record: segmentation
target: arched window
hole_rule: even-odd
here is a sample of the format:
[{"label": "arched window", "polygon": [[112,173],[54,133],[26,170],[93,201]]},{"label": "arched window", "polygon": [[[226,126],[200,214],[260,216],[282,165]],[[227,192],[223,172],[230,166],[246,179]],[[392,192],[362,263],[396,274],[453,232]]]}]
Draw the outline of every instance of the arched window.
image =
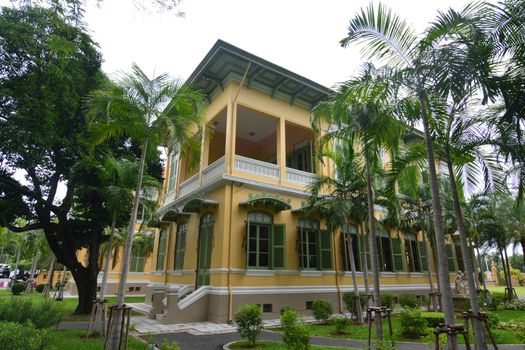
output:
[{"label": "arched window", "polygon": [[284,268],[285,258],[285,224],[274,224],[272,215],[262,211],[253,211],[248,213],[247,220],[246,231],[247,265],[248,268]]},{"label": "arched window", "polygon": [[320,230],[319,226],[319,222],[310,219],[302,218],[299,221],[298,231],[299,245],[300,265],[301,269],[332,269],[332,255],[331,232],[327,230]]},{"label": "arched window", "polygon": [[405,261],[409,272],[421,272],[421,263],[417,239],[414,233],[404,233],[405,257]]}]

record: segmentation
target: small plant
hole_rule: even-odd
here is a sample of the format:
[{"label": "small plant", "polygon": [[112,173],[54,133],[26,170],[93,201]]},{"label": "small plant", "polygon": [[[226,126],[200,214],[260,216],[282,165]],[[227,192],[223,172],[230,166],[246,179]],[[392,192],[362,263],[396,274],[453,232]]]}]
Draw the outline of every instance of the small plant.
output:
[{"label": "small plant", "polygon": [[439,323],[445,323],[444,314],[445,313],[439,312],[421,312],[421,315],[426,322],[427,326],[431,328],[435,328],[437,327]]},{"label": "small plant", "polygon": [[280,311],[280,315],[281,315],[286,311],[290,310],[294,311],[296,310],[289,306],[285,306],[281,308]]},{"label": "small plant", "polygon": [[387,307],[388,308],[392,309],[393,305],[394,305],[395,297],[392,293],[385,292],[380,294],[381,304],[382,305]]},{"label": "small plant", "polygon": [[285,310],[281,316],[280,319],[283,332],[283,341],[286,345],[288,349],[295,350],[308,350],[310,347],[310,330],[303,320],[299,320],[296,311],[292,310]]},{"label": "small plant", "polygon": [[45,285],[46,284],[39,284],[35,287],[35,291],[39,293],[42,293],[43,289],[44,291]]},{"label": "small plant", "polygon": [[496,311],[505,298],[505,294],[500,292],[491,292],[487,291],[486,294],[481,294],[481,303],[486,305],[487,308],[491,310]]},{"label": "small plant", "polygon": [[242,306],[241,310],[235,314],[235,321],[237,324],[237,331],[242,338],[246,338],[254,345],[263,327],[262,322],[261,311],[259,306],[255,304],[247,304]]},{"label": "small plant", "polygon": [[164,339],[160,347],[160,350],[180,350],[180,348],[177,342],[173,341],[174,342],[170,343],[165,339]]},{"label": "small plant", "polygon": [[315,300],[312,304],[312,313],[315,319],[324,323],[327,323],[331,317],[333,313],[333,311],[331,303],[327,301],[318,299],[320,300]]},{"label": "small plant", "polygon": [[350,326],[351,320],[348,318],[343,316],[341,317],[336,317],[332,318],[333,323],[334,321],[335,329],[337,334],[346,334],[346,331],[349,326]]},{"label": "small plant", "polygon": [[38,329],[30,322],[21,324],[13,322],[0,322],[0,342],[3,350],[18,350],[22,349],[27,350],[40,350],[44,349],[49,339],[49,334],[47,329]]},{"label": "small plant", "polygon": [[519,339],[524,340],[525,342],[525,325],[523,322],[511,320],[507,322],[501,322],[499,326],[496,328],[501,329],[507,331],[513,331]]},{"label": "small plant", "polygon": [[50,300],[34,303],[30,300],[21,300],[17,298],[12,300],[0,300],[0,321],[16,322],[17,323],[22,324],[29,321],[37,328],[49,328],[54,327],[59,323],[62,318],[62,313],[58,305]]},{"label": "small plant", "polygon": [[525,301],[523,300],[515,299],[510,302],[505,302],[504,304],[504,308],[507,310],[512,310],[521,311],[525,310]]},{"label": "small plant", "polygon": [[427,334],[427,324],[425,319],[421,316],[421,311],[417,309],[406,308],[401,311],[400,316],[400,331],[402,335],[411,338],[419,338]]},{"label": "small plant", "polygon": [[421,304],[420,300],[418,300],[417,296],[413,294],[400,294],[398,298],[399,304],[403,307],[414,308],[418,308],[422,305]]},{"label": "small plant", "polygon": [[[354,303],[355,300],[353,292],[345,292],[343,295],[343,300],[345,304],[348,311],[351,312],[353,311]],[[362,299],[360,300],[361,304],[361,310],[366,311],[365,308],[366,304],[366,300]]]},{"label": "small plant", "polygon": [[489,313],[487,314],[488,318],[488,325],[490,329],[494,329],[498,328],[501,323],[500,319],[498,315],[494,313]]},{"label": "small plant", "polygon": [[24,284],[15,282],[12,286],[11,289],[12,294],[15,295],[20,295],[25,288],[25,286]]}]

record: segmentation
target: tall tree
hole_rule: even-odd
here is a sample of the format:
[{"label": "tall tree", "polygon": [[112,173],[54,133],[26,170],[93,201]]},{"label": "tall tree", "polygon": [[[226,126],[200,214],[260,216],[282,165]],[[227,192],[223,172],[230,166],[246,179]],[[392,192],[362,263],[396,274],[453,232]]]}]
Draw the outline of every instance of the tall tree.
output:
[{"label": "tall tree", "polygon": [[179,147],[183,152],[198,149],[200,142],[200,131],[203,123],[202,119],[203,101],[202,96],[189,84],[181,84],[173,80],[165,73],[151,79],[134,63],[131,73],[123,75],[119,80],[91,93],[86,101],[86,107],[93,124],[91,131],[96,143],[100,144],[119,136],[129,136],[133,140],[142,144],[140,158],[128,233],[126,241],[117,299],[117,307],[108,332],[106,344],[108,349],[119,349],[121,341],[128,341],[122,339],[120,326],[123,315],[122,308],[124,300],[140,196],[142,192],[142,182],[147,155],[156,155],[158,146],[164,146],[173,152]]},{"label": "tall tree", "polygon": [[[354,255],[352,234],[347,230],[351,219],[361,224],[363,220],[363,199],[366,204],[366,191],[362,191],[366,185],[361,166],[355,159],[352,148],[347,145],[341,145],[333,151],[325,150],[323,154],[333,160],[337,176],[333,177],[318,175],[309,188],[311,195],[309,199],[309,205],[312,211],[318,213],[332,231],[341,231],[341,242],[346,245],[346,250],[348,254],[348,262],[351,271],[354,294],[354,309],[359,323],[363,323],[363,317],[361,307],[359,288],[357,281],[356,262],[360,257]],[[346,255],[342,258],[347,259]]]},{"label": "tall tree", "polygon": [[[103,227],[107,219],[103,206],[103,200],[93,192],[79,190],[90,178],[87,172],[80,172],[77,165],[86,149],[82,139],[87,124],[81,110],[81,99],[99,83],[101,58],[88,34],[81,29],[71,25],[61,16],[59,8],[47,9],[36,7],[23,7],[16,9],[3,7],[0,11],[0,86],[0,207],[0,225],[5,226],[16,232],[42,229],[51,248],[60,263],[66,265],[73,275],[79,291],[79,302],[75,313],[89,313],[96,290],[98,247]],[[82,247],[87,247],[90,253],[87,267],[78,261],[76,251]],[[23,217],[29,224],[22,227],[14,223],[17,217]],[[59,185],[65,186],[65,197],[61,198],[57,195]],[[76,207],[91,215],[80,216]]]},{"label": "tall tree", "polygon": [[[395,89],[389,82],[382,79],[383,70],[376,70],[372,65],[366,64],[359,76],[345,82],[325,101],[320,103],[313,116],[312,123],[314,130],[318,131],[323,122],[329,125],[329,131],[321,137],[321,145],[330,142],[344,142],[348,148],[354,148],[353,152],[360,155],[364,168],[366,182],[368,205],[368,225],[370,233],[370,253],[374,277],[373,281],[374,289],[374,301],[376,306],[381,306],[379,275],[379,265],[376,235],[376,222],[374,210],[375,196],[373,178],[373,171],[381,161],[382,151],[397,149],[402,125],[394,119],[390,105]],[[380,318],[376,316],[376,333],[377,339],[382,339],[382,326]]]}]

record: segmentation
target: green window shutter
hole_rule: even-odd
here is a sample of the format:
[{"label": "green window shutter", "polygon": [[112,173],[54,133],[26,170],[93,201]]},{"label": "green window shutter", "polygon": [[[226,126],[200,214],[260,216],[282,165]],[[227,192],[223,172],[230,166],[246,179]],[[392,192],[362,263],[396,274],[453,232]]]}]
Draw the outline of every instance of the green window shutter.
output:
[{"label": "green window shutter", "polygon": [[427,267],[428,265],[427,258],[428,260],[427,253],[425,242],[420,242],[422,241],[418,242],[420,258],[421,270],[424,271],[428,271],[428,269]]},{"label": "green window shutter", "polygon": [[303,231],[302,227],[298,226],[297,229],[297,240],[299,245],[298,247],[299,265],[300,269],[304,269],[303,257],[304,253],[303,236]]},{"label": "green window shutter", "polygon": [[392,247],[392,251],[394,266],[394,270],[397,271],[402,271],[404,270],[403,261],[403,255],[401,247],[401,240],[398,238],[391,238]]},{"label": "green window shutter", "polygon": [[350,271],[349,253],[348,250],[348,241],[347,239],[348,235],[343,231],[342,230],[340,234],[341,244],[341,250],[343,258],[343,266],[345,271]]},{"label": "green window shutter", "polygon": [[320,230],[319,233],[320,261],[320,265],[319,265],[321,269],[332,269],[332,233],[328,230]]},{"label": "green window shutter", "polygon": [[246,221],[245,238],[245,242],[246,248],[245,246],[246,258],[246,267],[249,268],[250,266],[249,261],[250,251],[249,246],[250,248],[250,237],[249,233],[250,227],[250,221],[248,220]]},{"label": "green window shutter", "polygon": [[451,244],[446,244],[446,250],[448,263],[450,272],[456,271],[456,265],[453,252],[453,248]]},{"label": "green window shutter", "polygon": [[285,224],[274,224],[272,232],[272,268],[285,268],[285,244],[286,240],[285,234],[286,230],[285,228]]}]

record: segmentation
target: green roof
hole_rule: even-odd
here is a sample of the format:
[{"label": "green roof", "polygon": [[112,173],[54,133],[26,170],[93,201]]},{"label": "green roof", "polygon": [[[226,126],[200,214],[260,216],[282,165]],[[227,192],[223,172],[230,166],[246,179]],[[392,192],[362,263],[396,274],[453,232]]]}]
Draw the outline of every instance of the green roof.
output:
[{"label": "green roof", "polygon": [[248,88],[258,90],[268,94],[273,98],[279,98],[294,104],[309,108],[313,107],[331,93],[330,89],[279,66],[221,40],[218,40],[188,79],[188,82],[195,83],[201,92],[205,94],[209,102],[219,93],[223,90],[227,83],[234,81],[240,82],[249,66],[248,72],[244,83]]}]

